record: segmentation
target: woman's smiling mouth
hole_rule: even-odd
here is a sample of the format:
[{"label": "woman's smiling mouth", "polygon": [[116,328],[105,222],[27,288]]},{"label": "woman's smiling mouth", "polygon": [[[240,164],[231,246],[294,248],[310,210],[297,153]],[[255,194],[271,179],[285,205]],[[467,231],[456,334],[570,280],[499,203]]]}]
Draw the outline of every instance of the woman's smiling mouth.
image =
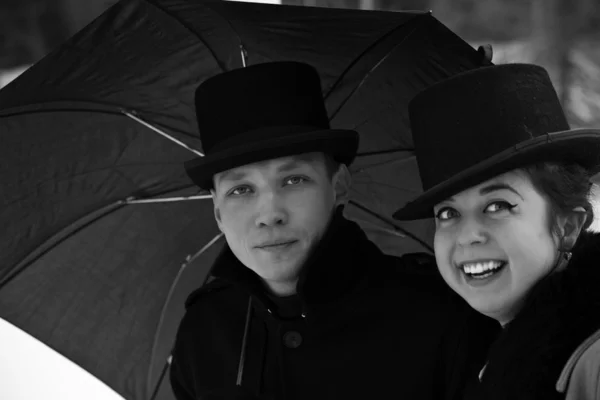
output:
[{"label": "woman's smiling mouth", "polygon": [[467,278],[480,280],[488,278],[496,274],[502,270],[507,264],[507,262],[498,260],[485,260],[487,261],[482,261],[464,262],[459,264],[459,267],[462,271],[467,277]]}]

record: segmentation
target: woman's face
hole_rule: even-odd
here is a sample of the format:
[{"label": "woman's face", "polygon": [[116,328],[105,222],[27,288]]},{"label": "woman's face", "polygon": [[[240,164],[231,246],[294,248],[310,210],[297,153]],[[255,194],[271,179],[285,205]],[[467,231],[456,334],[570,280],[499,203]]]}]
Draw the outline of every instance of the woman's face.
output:
[{"label": "woman's face", "polygon": [[509,322],[519,310],[528,291],[541,279],[551,272],[558,258],[558,242],[549,227],[549,203],[534,187],[527,174],[519,170],[514,170],[466,190],[436,205],[434,211],[436,219],[435,252],[438,267],[445,281],[476,310],[499,321],[503,325]]}]

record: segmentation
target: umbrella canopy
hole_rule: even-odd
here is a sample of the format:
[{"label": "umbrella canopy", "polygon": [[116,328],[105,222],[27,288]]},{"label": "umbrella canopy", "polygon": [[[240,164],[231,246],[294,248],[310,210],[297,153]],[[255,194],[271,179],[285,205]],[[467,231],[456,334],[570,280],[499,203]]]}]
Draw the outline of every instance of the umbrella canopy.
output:
[{"label": "umbrella canopy", "polygon": [[406,111],[409,100],[420,90],[443,78],[482,65],[482,56],[428,13],[359,11],[198,0],[123,0],[0,91],[0,283],[0,317],[23,329],[88,370],[127,399],[146,399],[153,393],[170,350],[183,308],[182,300],[194,288],[201,286],[223,241],[213,219],[212,204],[206,193],[199,193],[186,178],[182,163],[202,153],[195,118],[193,95],[196,86],[210,76],[246,65],[287,60],[307,62],[319,69],[332,127],[354,129],[361,133],[359,156],[351,168],[354,178],[352,202],[346,211],[387,254],[430,250],[431,221],[396,224],[389,219],[393,211],[421,191]]}]

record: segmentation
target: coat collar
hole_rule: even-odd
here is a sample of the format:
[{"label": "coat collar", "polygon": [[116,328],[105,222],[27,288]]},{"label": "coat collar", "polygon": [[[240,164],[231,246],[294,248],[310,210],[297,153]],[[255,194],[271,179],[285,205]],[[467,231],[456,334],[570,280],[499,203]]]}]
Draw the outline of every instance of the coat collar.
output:
[{"label": "coat collar", "polygon": [[[343,215],[343,207],[335,211],[331,221],[322,238],[307,259],[302,269],[297,288],[297,297],[304,312],[311,312],[318,308],[335,305],[359,288],[362,276],[367,272],[368,262],[375,262],[382,254],[378,248],[367,239],[366,235],[357,224],[346,219]],[[216,260],[212,270],[212,275],[227,281],[241,288],[258,300],[260,304],[270,310],[275,311],[279,306],[290,308],[290,299],[281,301],[272,295],[268,295],[261,279],[252,271],[243,265],[232,252],[226,244]]]},{"label": "coat collar", "polygon": [[600,328],[600,291],[597,286],[600,281],[600,269],[597,264],[600,259],[600,234],[582,233],[573,251],[573,257],[566,269],[555,273],[542,280],[533,290],[520,313],[503,331],[491,348],[482,382],[476,390],[481,391],[476,398],[495,399],[559,399],[565,396],[556,392],[555,385],[564,366],[572,353],[587,337]]}]

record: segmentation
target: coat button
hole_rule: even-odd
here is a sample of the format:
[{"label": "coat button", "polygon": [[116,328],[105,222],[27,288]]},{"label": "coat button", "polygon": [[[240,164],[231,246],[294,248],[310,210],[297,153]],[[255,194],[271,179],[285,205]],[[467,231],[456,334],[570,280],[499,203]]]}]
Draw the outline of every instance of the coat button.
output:
[{"label": "coat button", "polygon": [[302,343],[302,337],[299,332],[295,331],[289,331],[284,334],[283,339],[284,344],[287,348],[294,349],[299,347]]}]

